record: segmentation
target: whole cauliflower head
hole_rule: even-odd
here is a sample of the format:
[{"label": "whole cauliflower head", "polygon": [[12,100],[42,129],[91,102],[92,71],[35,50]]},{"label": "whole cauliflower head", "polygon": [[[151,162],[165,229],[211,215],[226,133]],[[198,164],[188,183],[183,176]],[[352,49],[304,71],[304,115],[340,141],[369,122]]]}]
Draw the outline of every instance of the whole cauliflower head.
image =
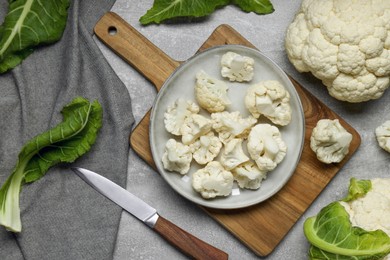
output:
[{"label": "whole cauliflower head", "polygon": [[164,114],[164,124],[167,131],[172,134],[177,136],[181,135],[180,130],[182,125],[184,124],[185,120],[193,114],[199,113],[199,106],[190,100],[186,100],[179,98],[172,104],[168,106],[166,111]]},{"label": "whole cauliflower head", "polygon": [[389,86],[390,68],[390,1],[386,0],[369,1],[365,0],[303,0],[300,10],[288,28],[285,41],[286,51],[289,59],[299,72],[310,72],[316,77],[320,79],[328,89],[330,95],[340,100],[356,103],[379,98]]},{"label": "whole cauliflower head", "polygon": [[218,156],[222,147],[222,142],[218,139],[220,138],[216,137],[212,131],[211,131],[205,135],[200,136],[200,138],[196,141],[190,145],[191,150],[193,154],[193,159],[199,164],[203,165],[208,163],[214,160],[214,158]]},{"label": "whole cauliflower head", "polygon": [[253,79],[254,71],[254,59],[249,57],[245,56],[229,51],[222,56],[221,61],[221,73],[222,77],[227,78],[231,81],[241,82],[245,81],[249,82]]},{"label": "whole cauliflower head", "polygon": [[251,129],[248,137],[247,148],[251,158],[255,161],[259,169],[266,172],[273,170],[284,158],[287,152],[287,147],[285,143],[282,138],[281,134],[278,128],[272,125],[268,124],[258,124]]},{"label": "whole cauliflower head", "polygon": [[221,155],[220,160],[221,164],[223,165],[225,169],[230,170],[234,169],[235,167],[250,160],[250,159],[244,152],[242,146],[243,139],[236,138],[231,140],[230,140],[225,146]]},{"label": "whole cauliflower head", "polygon": [[206,134],[211,130],[212,126],[212,120],[203,116],[199,114],[192,114],[186,118],[183,124],[180,129],[180,132],[182,136],[182,143],[188,145],[192,143],[201,136]]},{"label": "whole cauliflower head", "polygon": [[246,138],[250,130],[255,124],[258,121],[254,117],[250,116],[246,118],[242,118],[242,117],[239,111],[230,112],[226,111],[215,113],[211,113],[211,118],[213,122],[212,127],[218,134],[221,141],[225,144],[236,137],[241,138]]},{"label": "whole cauliflower head", "polygon": [[320,161],[328,164],[341,162],[348,153],[350,144],[352,140],[352,136],[340,123],[338,119],[331,120],[329,119],[322,119],[317,122],[316,128],[313,128],[310,140],[310,145],[311,149],[315,152],[317,157]]},{"label": "whole cauliflower head", "polygon": [[248,161],[234,168],[232,171],[234,178],[237,182],[239,187],[241,188],[250,189],[257,189],[261,186],[262,180],[266,179],[266,171],[261,171],[253,161]]},{"label": "whole cauliflower head", "polygon": [[375,129],[376,138],[380,147],[384,149],[386,151],[390,153],[390,120],[387,121]]},{"label": "whole cauliflower head", "polygon": [[245,103],[246,107],[252,115],[256,118],[258,118],[262,115],[269,119],[275,124],[283,126],[290,124],[291,118],[290,94],[283,86],[279,81],[273,80],[266,80],[253,85],[248,88],[245,98]]},{"label": "whole cauliflower head", "polygon": [[229,171],[225,170],[223,166],[217,161],[212,161],[203,168],[195,172],[192,176],[192,185],[195,190],[200,193],[203,198],[207,199],[214,198],[218,196],[227,196],[231,193],[234,179],[232,173]]},{"label": "whole cauliflower head", "polygon": [[176,141],[175,139],[169,139],[166,144],[164,152],[162,157],[162,161],[164,169],[171,171],[177,172],[184,175],[189,171],[192,158],[192,154],[189,146],[188,146]]},{"label": "whole cauliflower head", "polygon": [[211,77],[203,71],[201,71],[196,74],[195,95],[197,101],[200,106],[201,107],[211,113],[224,111],[226,107],[232,103],[227,95],[228,87],[225,82]]}]

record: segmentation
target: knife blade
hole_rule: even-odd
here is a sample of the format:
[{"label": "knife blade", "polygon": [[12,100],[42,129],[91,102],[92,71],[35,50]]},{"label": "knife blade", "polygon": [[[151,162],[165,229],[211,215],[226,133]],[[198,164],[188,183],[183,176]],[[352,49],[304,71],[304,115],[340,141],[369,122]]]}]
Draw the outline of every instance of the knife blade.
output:
[{"label": "knife blade", "polygon": [[131,214],[143,222],[155,231],[170,243],[178,248],[182,253],[195,259],[228,259],[228,254],[225,252],[195,237],[158,214],[156,209],[155,209],[139,198],[113,182],[99,174],[83,168],[76,167],[71,168],[79,177],[100,193],[105,196]]}]

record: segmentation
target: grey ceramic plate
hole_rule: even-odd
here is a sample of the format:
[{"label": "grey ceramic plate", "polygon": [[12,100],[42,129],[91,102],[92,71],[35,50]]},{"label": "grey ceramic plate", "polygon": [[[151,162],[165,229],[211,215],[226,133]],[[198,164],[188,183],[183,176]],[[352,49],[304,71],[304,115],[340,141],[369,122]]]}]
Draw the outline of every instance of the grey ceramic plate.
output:
[{"label": "grey ceramic plate", "polygon": [[[154,161],[160,174],[173,189],[189,200],[200,205],[212,208],[227,209],[242,208],[259,203],[269,198],[280,190],[287,182],[294,172],[299,161],[303,147],[305,126],[303,109],[298,95],[293,85],[281,68],[259,51],[239,45],[225,45],[208,49],[194,56],[177,68],[173,74],[166,81],[158,94],[151,113],[150,126],[150,144]],[[283,139],[286,143],[288,150],[284,160],[272,171],[268,175],[258,190],[239,189],[235,183],[232,195],[208,200],[204,199],[191,187],[191,174],[202,167],[193,162],[190,170],[184,178],[180,173],[165,171],[161,160],[167,140],[175,137],[165,130],[164,123],[164,114],[168,106],[175,102],[177,98],[182,98],[196,101],[194,93],[195,76],[201,69],[213,77],[227,82],[229,89],[229,94],[232,104],[226,111],[240,111],[243,117],[250,115],[243,102],[247,87],[262,80],[278,80],[289,92],[291,97],[290,102],[292,109],[292,120],[288,126],[279,127]],[[220,74],[220,57],[228,51],[232,51],[242,55],[252,57],[255,61],[255,74],[253,80],[249,83],[230,82],[222,78]],[[204,111],[200,113],[207,115]]]}]

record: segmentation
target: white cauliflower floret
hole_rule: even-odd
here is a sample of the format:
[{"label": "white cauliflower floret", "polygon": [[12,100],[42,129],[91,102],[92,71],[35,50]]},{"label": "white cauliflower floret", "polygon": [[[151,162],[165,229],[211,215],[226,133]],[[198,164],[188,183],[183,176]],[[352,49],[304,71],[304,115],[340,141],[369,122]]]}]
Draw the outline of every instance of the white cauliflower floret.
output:
[{"label": "white cauliflower floret", "polygon": [[311,149],[315,152],[317,157],[320,161],[328,164],[341,162],[348,153],[350,144],[352,140],[352,136],[340,123],[338,119],[331,120],[329,119],[322,119],[317,122],[316,128],[313,128],[310,140],[310,145]]},{"label": "white cauliflower floret", "polygon": [[356,199],[349,202],[341,202],[341,203],[349,214],[352,225],[360,227],[368,231],[372,231],[374,230],[381,229],[390,236],[390,189],[389,191],[390,183],[390,179],[381,178],[377,178],[371,180],[372,189],[369,191],[362,197]]},{"label": "white cauliflower floret", "polygon": [[214,160],[215,157],[217,157],[222,147],[222,144],[218,137],[217,138],[211,130],[210,132],[205,135],[201,136],[200,137],[199,139],[190,145],[191,151],[192,151],[194,160],[199,164],[203,165],[208,163]]},{"label": "white cauliflower floret", "polygon": [[386,151],[390,153],[390,120],[387,121],[375,129],[376,138],[380,147],[384,149]]},{"label": "white cauliflower floret", "polygon": [[266,171],[261,171],[256,165],[253,161],[248,161],[234,168],[232,171],[234,178],[237,182],[240,188],[253,189],[257,189],[261,186],[262,180],[266,179]]},{"label": "white cauliflower floret", "polygon": [[231,102],[227,95],[228,87],[223,81],[213,78],[207,74],[203,71],[197,72],[196,78],[195,93],[196,99],[200,106],[204,109],[211,113],[224,111],[226,107],[231,104]]},{"label": "white cauliflower floret", "polygon": [[187,117],[185,121],[181,127],[180,132],[182,136],[182,143],[188,145],[192,143],[201,136],[206,134],[211,130],[212,126],[212,121],[204,116],[197,114],[192,114],[191,116]]},{"label": "white cauliflower floret", "polygon": [[221,76],[227,78],[231,81],[236,81],[240,82],[247,81],[247,82],[251,81],[253,77],[254,65],[254,59],[246,56],[243,56],[233,52],[227,52],[222,56],[221,61]]},{"label": "white cauliflower floret", "polygon": [[249,134],[248,139],[247,148],[251,158],[254,160],[261,171],[265,171],[267,172],[273,170],[284,158],[287,152],[287,147],[285,143],[282,139],[281,134],[278,128],[269,124],[259,124],[254,126]]},{"label": "white cauliflower floret", "polygon": [[258,118],[262,115],[269,119],[275,124],[279,125],[284,126],[290,123],[291,117],[290,94],[283,86],[279,81],[273,80],[266,80],[268,81],[263,81],[249,87],[246,94],[245,99],[245,103],[246,107],[252,115],[256,118]]},{"label": "white cauliflower floret", "polygon": [[220,163],[216,161],[212,161],[203,168],[195,172],[192,176],[192,185],[195,190],[200,193],[203,198],[207,199],[214,198],[218,196],[227,196],[231,193],[233,185],[233,176],[231,172],[224,169]]},{"label": "white cauliflower floret", "polygon": [[185,119],[193,114],[197,114],[199,111],[199,106],[197,105],[193,102],[189,100],[186,100],[179,98],[172,104],[168,106],[166,111],[164,115],[164,122],[166,130],[170,133],[177,136],[181,135],[180,130],[181,127],[184,123]]},{"label": "white cauliflower floret", "polygon": [[162,159],[164,169],[177,172],[183,175],[189,171],[192,158],[192,154],[189,146],[183,144],[173,139],[169,139],[166,144]]},{"label": "white cauliflower floret", "polygon": [[356,1],[334,0],[304,0],[300,10],[288,28],[285,41],[286,51],[289,59],[299,72],[310,72],[322,81],[328,89],[330,95],[340,100],[351,102],[361,102],[379,98],[389,86],[390,70],[390,32],[389,28],[390,20],[390,1],[386,0],[368,1],[360,0]]},{"label": "white cauliflower floret", "polygon": [[211,116],[213,123],[212,128],[217,132],[220,139],[224,144],[236,137],[241,138],[246,138],[247,135],[252,127],[257,121],[256,119],[251,116],[243,119],[239,111],[230,112],[224,111],[225,112],[212,113]]},{"label": "white cauliflower floret", "polygon": [[250,160],[250,158],[245,154],[243,150],[242,145],[243,140],[241,139],[236,138],[231,140],[227,143],[226,144],[221,155],[220,161],[223,166],[228,170],[232,170],[233,169],[239,165]]}]

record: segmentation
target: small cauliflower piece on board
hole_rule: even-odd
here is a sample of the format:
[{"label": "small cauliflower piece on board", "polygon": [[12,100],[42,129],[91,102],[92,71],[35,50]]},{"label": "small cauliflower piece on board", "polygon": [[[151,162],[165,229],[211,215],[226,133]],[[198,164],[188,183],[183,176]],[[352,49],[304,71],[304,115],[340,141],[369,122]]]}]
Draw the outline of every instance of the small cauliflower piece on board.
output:
[{"label": "small cauliflower piece on board", "polygon": [[211,77],[203,71],[201,71],[196,74],[195,95],[197,101],[201,107],[211,113],[224,111],[227,106],[231,104],[231,102],[227,94],[228,88],[225,82]]},{"label": "small cauliflower piece on board", "polygon": [[262,181],[266,178],[266,171],[261,171],[253,161],[248,161],[234,168],[232,171],[234,178],[237,182],[239,187],[241,188],[250,189],[254,189],[252,190],[258,189],[261,185]]},{"label": "small cauliflower piece on board", "polygon": [[284,158],[287,152],[287,147],[285,143],[282,139],[281,133],[278,128],[269,124],[258,124],[253,127],[248,136],[247,148],[251,158],[255,161],[259,169],[266,172],[273,170]]},{"label": "small cauliflower piece on board", "polygon": [[211,131],[205,135],[201,136],[200,137],[200,138],[190,145],[191,150],[193,154],[193,158],[198,164],[203,165],[208,163],[214,160],[214,158],[218,156],[222,147],[222,142],[218,139],[220,138],[216,137],[212,131]]},{"label": "small cauliflower piece on board", "polygon": [[376,128],[375,132],[378,143],[381,148],[390,153],[390,120],[387,121],[378,127]]},{"label": "small cauliflower piece on board", "polygon": [[341,162],[348,153],[350,144],[352,140],[352,136],[340,123],[338,119],[331,120],[329,119],[322,119],[317,122],[317,126],[313,128],[310,140],[310,145],[311,149],[315,152],[317,157],[320,161],[328,164]]},{"label": "small cauliflower piece on board", "polygon": [[244,81],[248,82],[253,79],[254,69],[254,59],[249,57],[245,56],[229,51],[222,56],[221,61],[221,73],[222,77],[227,78],[231,81],[243,82]]},{"label": "small cauliflower piece on board", "polygon": [[266,80],[253,85],[248,88],[245,98],[245,106],[254,117],[258,118],[262,115],[269,119],[275,124],[283,126],[287,125],[291,122],[291,117],[290,94],[279,81],[273,80]]},{"label": "small cauliflower piece on board", "polygon": [[212,124],[213,129],[217,132],[220,139],[224,144],[235,138],[246,138],[251,128],[256,124],[257,120],[251,116],[243,119],[239,111],[230,112],[226,111],[222,112],[214,113],[210,114],[213,121],[213,126]]},{"label": "small cauliflower piece on board", "polygon": [[230,170],[234,169],[237,166],[250,160],[250,159],[244,152],[242,146],[243,139],[236,138],[231,140],[225,145],[222,153],[220,159],[221,164],[223,165],[225,169]]},{"label": "small cauliflower piece on board", "polygon": [[165,150],[162,157],[162,161],[164,169],[171,171],[177,172],[184,175],[189,171],[192,158],[192,154],[189,146],[183,144],[173,139],[169,139],[165,146]]},{"label": "small cauliflower piece on board", "polygon": [[200,193],[203,198],[208,199],[214,198],[218,196],[227,196],[231,193],[234,181],[233,176],[231,172],[224,169],[224,168],[220,163],[216,161],[212,161],[203,168],[195,172],[192,176],[192,185],[195,190]]},{"label": "small cauliflower piece on board", "polygon": [[212,120],[209,119],[204,116],[197,114],[193,114],[189,116],[188,116],[181,127],[180,132],[182,136],[182,140],[183,144],[188,145],[192,143],[201,136],[206,134],[211,130],[212,126]]},{"label": "small cauliflower piece on board", "polygon": [[285,46],[288,57],[291,62],[299,72],[310,72],[324,83],[330,95],[337,99],[354,103],[380,98],[389,86],[390,78],[390,32],[389,28],[390,20],[390,0],[366,1],[324,0],[304,0],[294,20],[288,27],[285,39]]},{"label": "small cauliflower piece on board", "polygon": [[199,106],[195,103],[189,100],[186,100],[179,98],[172,104],[168,106],[166,111],[164,114],[164,124],[167,131],[172,134],[177,136],[181,135],[180,130],[186,119],[193,114],[199,113]]}]

